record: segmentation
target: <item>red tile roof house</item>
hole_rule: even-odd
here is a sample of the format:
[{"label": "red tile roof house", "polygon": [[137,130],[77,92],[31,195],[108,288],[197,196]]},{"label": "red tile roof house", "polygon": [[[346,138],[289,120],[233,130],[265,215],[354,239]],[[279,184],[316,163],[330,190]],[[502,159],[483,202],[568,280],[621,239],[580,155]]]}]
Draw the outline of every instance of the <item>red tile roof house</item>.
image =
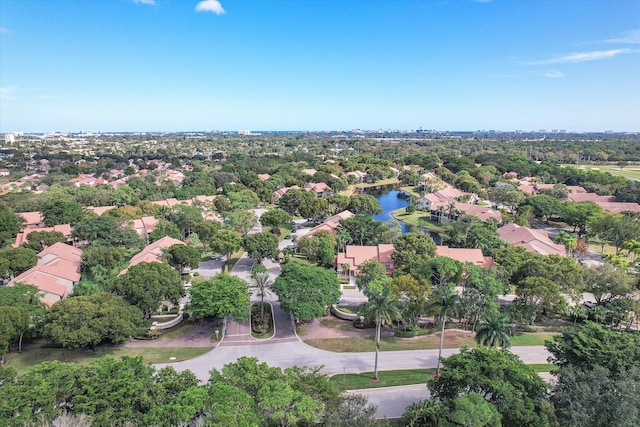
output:
[{"label": "red tile roof house", "polygon": [[135,219],[128,222],[141,238],[149,240],[149,235],[154,231],[156,227],[159,222],[155,217],[151,216],[147,216],[139,219]]},{"label": "red tile roof house", "polygon": [[319,231],[325,230],[330,232],[336,235],[339,227],[339,222],[344,219],[349,219],[355,216],[352,212],[346,210],[328,218],[322,223],[310,229],[304,236],[311,236]]},{"label": "red tile roof house", "polygon": [[43,294],[41,298],[42,302],[49,306],[60,300],[65,298],[72,293],[75,285],[80,279],[80,269],[82,262],[82,250],[62,243],[55,243],[38,254],[39,259],[37,265],[14,278],[9,282],[9,286],[19,283],[29,284],[34,286],[40,290]]},{"label": "red tile roof house", "polygon": [[305,186],[305,190],[313,192],[318,198],[326,198],[332,196],[334,193],[330,186],[325,183],[321,182],[322,183],[309,183]]},{"label": "red tile roof house", "polygon": [[28,235],[32,232],[36,231],[53,232],[60,232],[66,237],[68,242],[72,242],[72,229],[70,224],[63,224],[59,225],[56,225],[52,227],[38,227],[24,228],[21,232],[16,235],[16,239],[12,245],[14,247],[20,247],[23,243],[28,242]]},{"label": "red tile roof house", "polygon": [[274,203],[280,198],[287,192],[290,190],[296,190],[300,189],[300,187],[296,185],[294,185],[290,187],[284,187],[274,191],[274,196],[273,201]]},{"label": "red tile roof house", "polygon": [[[392,255],[395,251],[393,244],[381,244],[376,246],[365,246],[347,245],[345,253],[338,253],[335,263],[338,272],[343,274],[356,275],[360,267],[365,261],[374,260],[384,265],[388,274],[392,273],[394,269]],[[485,257],[480,249],[450,248],[446,246],[437,246],[436,251],[436,256],[444,256],[463,263],[470,262],[481,267],[489,267],[493,265],[493,259],[490,257]],[[348,265],[347,270],[343,267]]]},{"label": "red tile roof house", "polygon": [[[358,272],[360,265],[370,260],[374,260],[384,265],[389,275],[394,269],[393,261],[391,257],[396,248],[391,244],[381,244],[376,246],[365,246],[347,245],[345,253],[338,253],[336,260],[336,267],[338,271],[344,274],[354,275]],[[347,270],[342,266],[348,265]]]},{"label": "red tile roof house", "polygon": [[39,228],[44,227],[44,218],[41,212],[33,211],[35,212],[29,212],[17,213],[24,221],[24,227],[29,228]]},{"label": "red tile roof house", "polygon": [[566,250],[564,245],[558,244],[552,241],[548,236],[548,232],[541,230],[531,229],[527,227],[517,225],[512,223],[497,229],[497,232],[502,240],[504,240],[513,245],[525,248],[528,251],[537,253],[543,255],[557,255],[566,256]]},{"label": "red tile roof house", "polygon": [[136,265],[142,262],[162,262],[162,251],[176,244],[185,244],[182,241],[166,236],[152,243],[147,246],[139,253],[132,257],[127,268],[119,273],[119,275],[125,274],[129,267]]}]

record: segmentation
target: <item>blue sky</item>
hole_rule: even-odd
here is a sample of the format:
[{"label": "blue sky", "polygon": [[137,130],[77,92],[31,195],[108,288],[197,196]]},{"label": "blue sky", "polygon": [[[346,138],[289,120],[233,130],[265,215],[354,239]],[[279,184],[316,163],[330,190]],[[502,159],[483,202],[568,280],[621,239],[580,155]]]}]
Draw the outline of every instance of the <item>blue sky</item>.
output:
[{"label": "blue sky", "polygon": [[640,131],[640,0],[235,0],[0,0],[0,132],[93,131],[273,130],[340,130],[363,129],[512,130],[565,129],[569,131]]}]

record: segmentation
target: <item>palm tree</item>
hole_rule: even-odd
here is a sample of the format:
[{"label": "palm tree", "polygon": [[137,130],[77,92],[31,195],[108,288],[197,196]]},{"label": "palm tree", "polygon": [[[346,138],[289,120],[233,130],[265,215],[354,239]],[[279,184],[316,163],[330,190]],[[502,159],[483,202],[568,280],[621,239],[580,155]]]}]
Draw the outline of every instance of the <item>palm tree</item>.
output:
[{"label": "palm tree", "polygon": [[264,297],[270,294],[269,286],[271,285],[268,273],[264,272],[256,274],[254,279],[255,285],[251,288],[256,290],[256,295],[261,298],[261,307],[260,317],[261,321],[264,321]]},{"label": "palm tree", "polygon": [[440,286],[433,292],[431,301],[427,305],[427,309],[434,312],[441,320],[441,333],[436,375],[439,375],[440,367],[440,361],[444,340],[445,325],[448,317],[455,314],[458,309],[460,298],[457,292],[453,286],[446,284]]},{"label": "palm tree", "polygon": [[343,274],[345,274],[348,278],[350,275],[350,264],[348,263],[343,263],[339,266],[342,268]]},{"label": "palm tree", "polygon": [[631,262],[633,262],[638,254],[640,254],[640,241],[633,239],[625,241],[622,245],[622,249],[628,250],[627,251],[630,258]]},{"label": "palm tree", "polygon": [[483,320],[479,322],[476,328],[476,335],[475,339],[477,344],[494,347],[497,346],[503,348],[508,348],[511,346],[509,337],[513,335],[513,330],[507,323],[509,319],[508,316],[495,311],[490,311]]},{"label": "palm tree", "polygon": [[566,250],[567,254],[570,255],[576,250],[577,246],[577,237],[572,234],[562,231],[556,236],[556,241],[564,245]]},{"label": "palm tree", "polygon": [[337,244],[338,248],[338,251],[345,252],[346,250],[346,245],[353,242],[353,240],[350,234],[345,230],[340,230],[336,235]]},{"label": "palm tree", "polygon": [[401,307],[400,302],[391,298],[391,292],[388,288],[379,293],[370,295],[367,303],[360,309],[360,314],[366,318],[375,321],[376,325],[376,336],[375,340],[376,346],[375,352],[374,375],[373,379],[378,380],[378,356],[380,348],[380,338],[381,326],[392,322],[401,318]]}]

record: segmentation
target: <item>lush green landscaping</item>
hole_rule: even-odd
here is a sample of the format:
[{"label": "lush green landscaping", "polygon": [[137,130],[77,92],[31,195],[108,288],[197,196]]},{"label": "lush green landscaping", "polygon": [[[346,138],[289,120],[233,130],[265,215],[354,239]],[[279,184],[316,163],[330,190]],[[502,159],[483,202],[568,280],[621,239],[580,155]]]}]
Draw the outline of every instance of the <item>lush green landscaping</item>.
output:
[{"label": "lush green landscaping", "polygon": [[561,165],[571,167],[587,170],[597,170],[603,172],[609,173],[615,176],[622,176],[627,178],[640,179],[640,166],[636,165],[632,165],[626,166],[622,168],[617,164],[588,165],[565,164]]},{"label": "lush green landscaping", "polygon": [[[329,351],[338,352],[368,352],[376,350],[373,336],[369,337],[360,337],[317,339],[305,340],[306,343],[314,347]],[[414,350],[435,349],[439,348],[439,335],[432,335],[407,339],[383,336],[381,339],[381,351]],[[445,335],[445,341],[444,348],[456,348],[464,346],[475,347],[475,341],[473,335],[464,332],[454,331],[448,331]]]},{"label": "lush green landscaping", "polygon": [[[314,347],[333,352],[360,352],[375,351],[374,337],[350,337],[346,338],[313,339],[304,341]],[[422,336],[409,339],[383,336],[381,340],[381,351],[410,350],[423,350],[439,348],[439,333],[427,336]],[[468,332],[456,331],[447,331],[445,335],[444,348],[458,348],[463,346],[472,347],[476,346],[474,335]],[[512,346],[533,346],[544,345],[545,340],[551,339],[556,333],[542,332],[544,333],[524,333],[511,337]],[[321,322],[327,326],[342,330],[354,330],[343,322],[324,317]]]},{"label": "lush green landscaping", "polygon": [[70,362],[86,364],[97,358],[108,355],[118,358],[125,356],[142,356],[146,363],[166,363],[172,361],[181,361],[193,358],[204,354],[213,348],[210,347],[120,347],[101,346],[92,351],[90,350],[73,350],[61,348],[42,348],[30,349],[21,353],[12,352],[6,355],[7,365],[16,369],[19,374],[23,373],[30,367],[36,364],[44,362],[57,360],[63,362]]},{"label": "lush green landscaping", "polygon": [[383,371],[378,371],[379,381],[372,381],[373,372],[367,372],[355,374],[340,374],[332,376],[331,380],[339,385],[346,390],[355,390],[373,388],[389,387],[416,384],[426,383],[436,370],[432,368],[430,369],[413,369],[405,370]]},{"label": "lush green landscaping", "polygon": [[546,340],[551,340],[553,336],[558,335],[558,333],[548,332],[540,332],[536,333],[527,333],[517,334],[511,337],[510,336],[511,346],[542,346]]},{"label": "lush green landscaping", "polygon": [[174,339],[182,336],[192,331],[196,328],[196,323],[183,321],[175,327],[167,330],[163,333],[160,339],[163,340]]},{"label": "lush green landscaping", "polygon": [[425,228],[432,232],[436,233],[440,233],[442,230],[442,226],[434,222],[430,221],[430,213],[422,211],[417,211],[410,214],[406,213],[406,208],[401,208],[390,213],[397,220],[412,226],[416,226]]},{"label": "lush green landscaping", "polygon": [[[331,377],[331,381],[336,383],[346,390],[359,390],[363,389],[400,386],[426,383],[436,371],[435,367],[427,369],[412,369],[402,370],[380,371],[378,373],[379,381],[373,381],[373,372],[367,372],[355,374],[338,374]],[[557,368],[554,364],[530,364],[529,367],[533,369],[536,373],[551,372]]]}]

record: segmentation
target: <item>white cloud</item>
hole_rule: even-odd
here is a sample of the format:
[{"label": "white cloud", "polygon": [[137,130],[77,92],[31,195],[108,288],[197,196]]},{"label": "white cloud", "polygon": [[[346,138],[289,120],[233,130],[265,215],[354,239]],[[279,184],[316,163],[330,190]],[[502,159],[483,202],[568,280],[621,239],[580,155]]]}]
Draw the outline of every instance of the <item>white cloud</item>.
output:
[{"label": "white cloud", "polygon": [[551,78],[563,78],[564,76],[564,74],[562,72],[558,71],[549,71],[542,74],[544,77]]},{"label": "white cloud", "polygon": [[218,0],[203,0],[198,3],[195,8],[195,12],[211,12],[217,14],[215,15],[220,15],[225,14],[225,11],[221,4]]},{"label": "white cloud", "polygon": [[155,0],[131,0],[135,3],[138,4],[153,5],[157,5],[156,4]]},{"label": "white cloud", "polygon": [[568,63],[577,63],[600,60],[612,58],[621,54],[638,53],[638,51],[624,48],[626,49],[615,49],[609,50],[574,53],[545,60],[528,62],[531,65],[553,64]]},{"label": "white cloud", "polygon": [[0,100],[8,101],[17,99],[18,98],[14,95],[15,91],[15,88],[13,87],[0,87]]},{"label": "white cloud", "polygon": [[9,34],[10,32],[10,30],[4,27],[0,27],[0,34]]},{"label": "white cloud", "polygon": [[604,40],[605,43],[613,43],[636,44],[640,44],[640,29],[635,29],[626,32],[621,36],[622,37]]}]

